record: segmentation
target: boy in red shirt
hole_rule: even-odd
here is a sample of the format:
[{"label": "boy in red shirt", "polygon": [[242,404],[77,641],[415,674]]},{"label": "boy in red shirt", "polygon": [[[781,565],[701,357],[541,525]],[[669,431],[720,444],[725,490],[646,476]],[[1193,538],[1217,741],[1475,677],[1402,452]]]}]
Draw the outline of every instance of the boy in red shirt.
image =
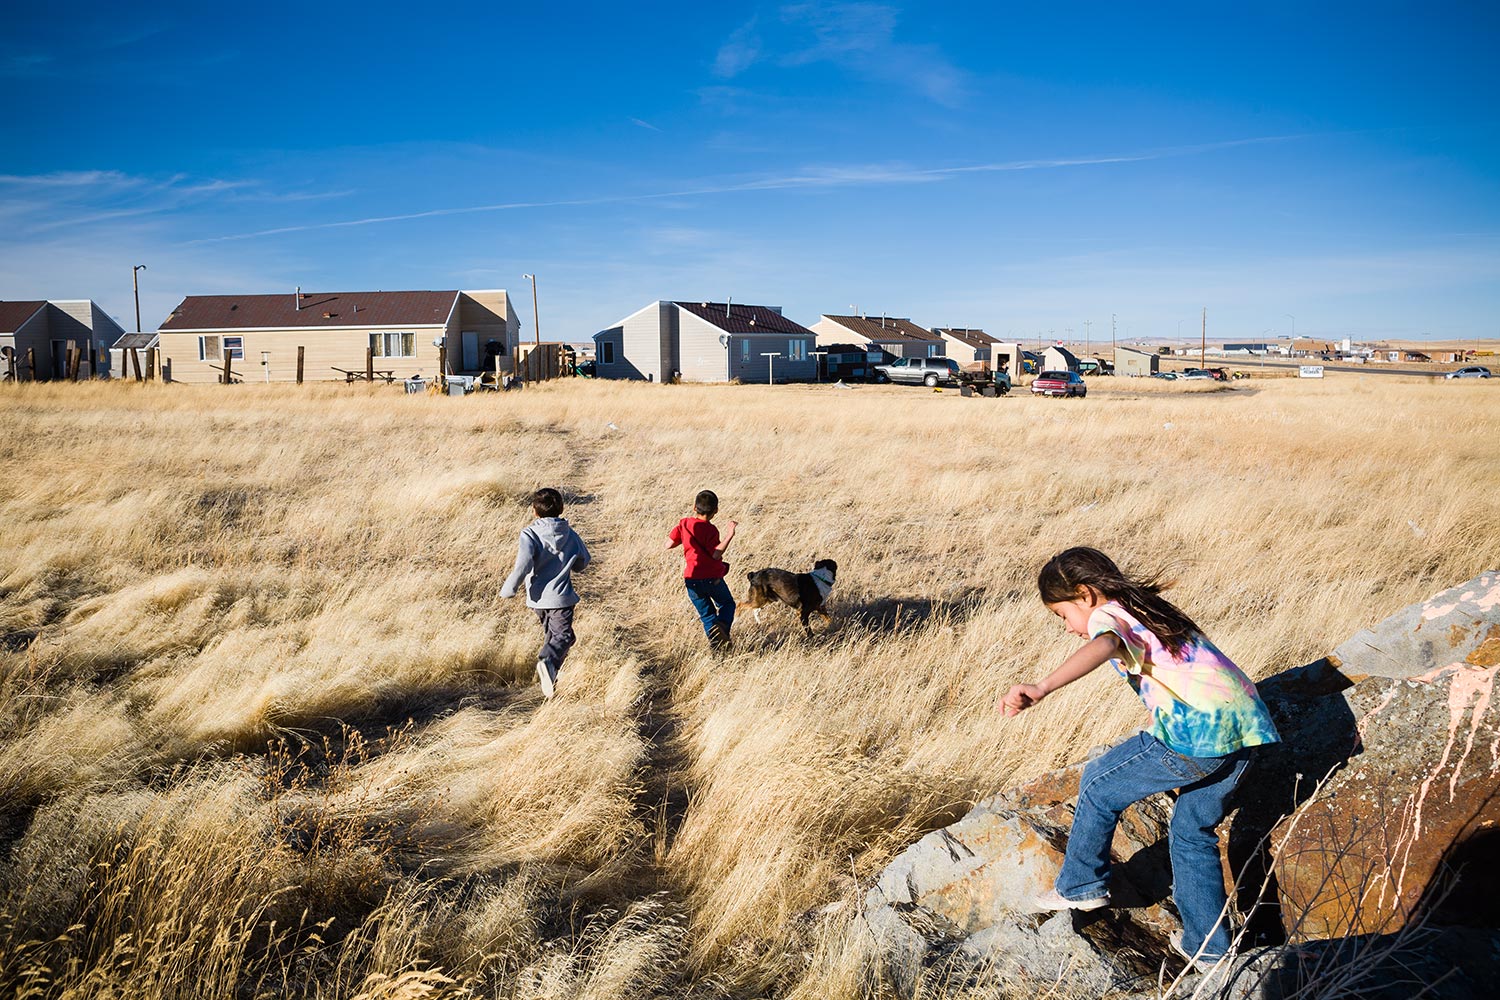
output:
[{"label": "boy in red shirt", "polygon": [[718,509],[718,498],[712,491],[704,490],[695,497],[695,515],[681,519],[670,532],[667,550],[683,545],[685,558],[684,582],[690,599],[699,616],[711,646],[716,648],[728,647],[736,604],[724,579],[729,568],[722,558],[734,536],[738,523],[730,520],[723,536],[711,522]]}]

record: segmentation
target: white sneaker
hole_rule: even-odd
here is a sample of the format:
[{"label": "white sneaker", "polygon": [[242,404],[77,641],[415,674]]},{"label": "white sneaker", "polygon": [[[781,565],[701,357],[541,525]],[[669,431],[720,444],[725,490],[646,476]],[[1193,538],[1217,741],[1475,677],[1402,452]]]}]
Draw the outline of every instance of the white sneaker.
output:
[{"label": "white sneaker", "polygon": [[1068,910],[1089,911],[1109,906],[1110,898],[1108,893],[1101,896],[1082,900],[1074,900],[1061,896],[1054,888],[1036,896],[1033,901],[1036,908],[1041,911],[1055,911]]},{"label": "white sneaker", "polygon": [[537,673],[544,696],[548,699],[553,698],[555,691],[553,675],[545,661],[538,660],[536,666]]},{"label": "white sneaker", "polygon": [[1179,930],[1171,932],[1169,936],[1169,942],[1174,951],[1184,959],[1188,968],[1206,974],[1223,961],[1224,956],[1213,957],[1200,954],[1195,955],[1188,952],[1183,944],[1184,931]]}]

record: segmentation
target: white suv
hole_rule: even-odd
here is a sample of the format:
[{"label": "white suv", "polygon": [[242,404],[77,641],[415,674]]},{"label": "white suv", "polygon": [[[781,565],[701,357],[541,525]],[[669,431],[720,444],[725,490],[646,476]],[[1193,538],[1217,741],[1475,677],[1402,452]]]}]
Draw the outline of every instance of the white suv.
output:
[{"label": "white suv", "polygon": [[1489,368],[1482,366],[1469,366],[1447,373],[1444,377],[1448,379],[1463,378],[1488,378],[1492,377]]}]

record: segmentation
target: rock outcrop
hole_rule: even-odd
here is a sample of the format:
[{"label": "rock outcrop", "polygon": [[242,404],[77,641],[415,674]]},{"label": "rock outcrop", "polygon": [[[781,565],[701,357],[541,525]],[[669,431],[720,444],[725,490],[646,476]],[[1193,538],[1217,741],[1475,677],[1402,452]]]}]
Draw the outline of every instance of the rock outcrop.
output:
[{"label": "rock outcrop", "polygon": [[[1500,660],[1500,574],[1488,573],[1398,613],[1337,647],[1327,658],[1267,679],[1259,685],[1284,740],[1260,755],[1236,796],[1236,810],[1220,830],[1226,881],[1244,919],[1239,956],[1216,971],[1215,996],[1289,996],[1311,977],[1368,982],[1361,995],[1409,996],[1420,983],[1440,982],[1434,996],[1485,997],[1500,975],[1500,701],[1492,697]],[[1052,883],[1060,864],[1083,764],[1075,764],[989,798],[952,826],[929,834],[893,861],[867,895],[862,916],[881,949],[885,979],[908,993],[925,977],[995,977],[1014,984],[1064,982],[1075,995],[1157,996],[1159,975],[1170,979],[1182,969],[1166,942],[1179,925],[1171,904],[1166,838],[1172,799],[1151,796],[1125,812],[1114,842],[1113,906],[1087,914],[1037,914],[1029,900]]]}]

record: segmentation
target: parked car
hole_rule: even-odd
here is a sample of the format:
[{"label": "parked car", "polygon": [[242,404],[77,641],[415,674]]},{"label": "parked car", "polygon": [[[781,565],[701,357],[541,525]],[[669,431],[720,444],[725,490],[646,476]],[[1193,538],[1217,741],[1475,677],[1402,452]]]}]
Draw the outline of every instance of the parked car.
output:
[{"label": "parked car", "polygon": [[1032,394],[1067,397],[1071,396],[1086,397],[1087,389],[1084,379],[1075,372],[1051,370],[1041,372],[1031,384]]},{"label": "parked car", "polygon": [[1175,380],[1179,378],[1178,374],[1174,372],[1166,372],[1160,371],[1158,372],[1152,373],[1150,377],[1166,380]]},{"label": "parked car", "polygon": [[1487,367],[1481,366],[1468,366],[1448,373],[1444,377],[1448,379],[1465,378],[1488,378],[1492,377],[1492,373]]},{"label": "parked car", "polygon": [[1213,380],[1215,376],[1210,371],[1203,369],[1186,369],[1179,377],[1186,380]]},{"label": "parked car", "polygon": [[912,384],[923,384],[930,387],[942,384],[956,384],[960,378],[960,365],[955,359],[939,357],[935,358],[901,358],[888,365],[876,365],[875,369],[877,381],[885,381]]}]

